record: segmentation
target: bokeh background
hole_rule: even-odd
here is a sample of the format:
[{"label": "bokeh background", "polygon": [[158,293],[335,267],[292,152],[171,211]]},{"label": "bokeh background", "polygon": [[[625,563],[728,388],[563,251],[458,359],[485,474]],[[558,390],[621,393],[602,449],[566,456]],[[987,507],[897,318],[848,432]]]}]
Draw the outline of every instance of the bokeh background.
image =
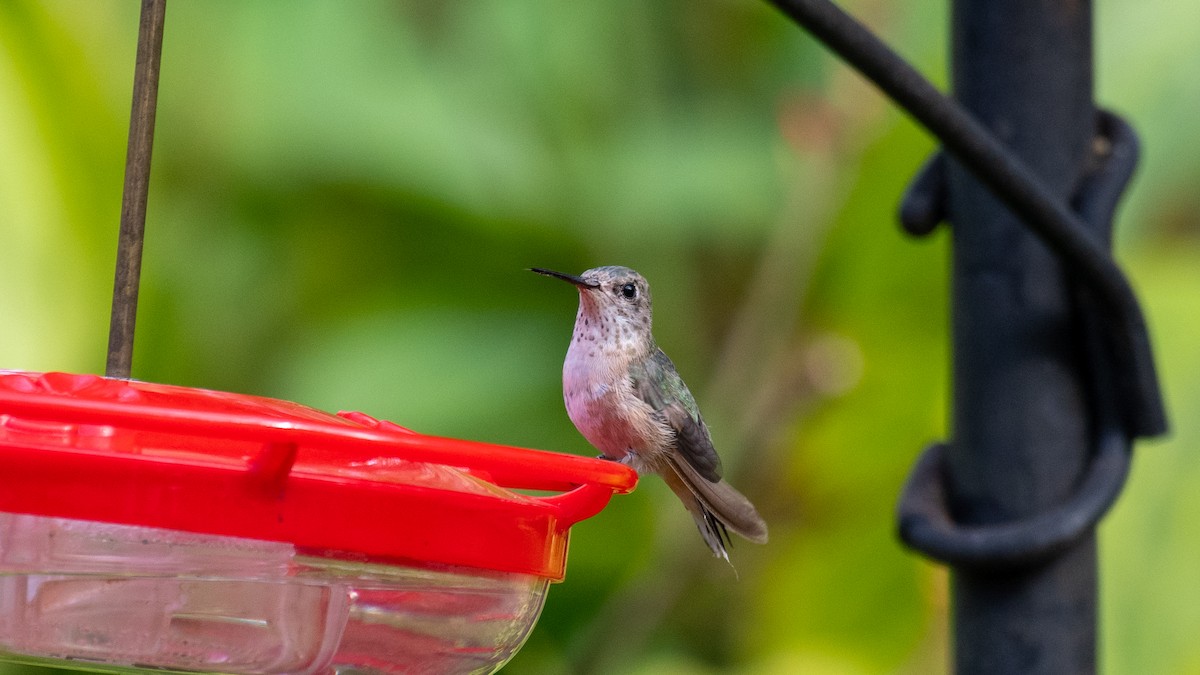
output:
[{"label": "bokeh background", "polygon": [[[290,1],[172,0],[168,9],[134,373],[137,378],[287,398],[327,410],[356,409],[430,433],[584,454],[594,453],[572,427],[561,404],[560,369],[577,303],[571,289],[523,271],[533,265],[575,272],[603,263],[635,266],[654,284],[657,337],[698,395],[733,482],[756,501],[771,526],[771,544],[735,546],[738,575],[710,557],[667,489],[651,480],[574,530],[567,582],[553,587],[539,625],[507,673],[939,673],[947,671],[947,575],[900,548],[893,535],[893,504],[920,445],[947,432],[947,233],[917,242],[899,234],[893,216],[900,191],[933,145],[925,133],[810,39],[758,0],[489,0]],[[1129,487],[1102,530],[1102,662],[1106,673],[1200,673],[1200,237],[1200,56],[1193,45],[1200,20],[1188,2],[1097,2],[1097,99],[1128,116],[1145,139],[1144,163],[1118,224],[1118,249],[1146,305],[1174,425],[1170,439],[1141,445]],[[138,13],[135,0],[5,0],[0,15],[0,368],[94,372],[103,370]],[[844,3],[939,84],[946,82],[947,2],[858,0]]]}]

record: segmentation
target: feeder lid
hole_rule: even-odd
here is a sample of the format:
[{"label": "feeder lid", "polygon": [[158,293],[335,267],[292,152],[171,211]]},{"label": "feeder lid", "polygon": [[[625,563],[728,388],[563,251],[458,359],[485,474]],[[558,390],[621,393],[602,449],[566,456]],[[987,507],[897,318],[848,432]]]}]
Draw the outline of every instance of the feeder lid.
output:
[{"label": "feeder lid", "polygon": [[[304,553],[428,566],[453,565],[561,579],[564,575],[568,529],[575,523],[598,513],[614,494],[633,490],[637,474],[622,464],[577,456],[422,435],[357,412],[329,414],[291,402],[254,396],[77,374],[0,371],[0,511],[80,519],[291,543]],[[555,492],[551,495],[521,494],[516,489]]]}]

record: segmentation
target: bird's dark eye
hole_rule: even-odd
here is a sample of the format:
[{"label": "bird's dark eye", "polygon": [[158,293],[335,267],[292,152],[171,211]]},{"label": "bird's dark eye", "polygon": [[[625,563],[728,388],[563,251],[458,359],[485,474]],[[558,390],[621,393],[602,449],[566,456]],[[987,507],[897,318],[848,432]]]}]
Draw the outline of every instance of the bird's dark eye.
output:
[{"label": "bird's dark eye", "polygon": [[632,299],[636,297],[637,293],[637,289],[635,284],[631,283],[625,283],[621,288],[621,292],[624,297],[628,299]]}]

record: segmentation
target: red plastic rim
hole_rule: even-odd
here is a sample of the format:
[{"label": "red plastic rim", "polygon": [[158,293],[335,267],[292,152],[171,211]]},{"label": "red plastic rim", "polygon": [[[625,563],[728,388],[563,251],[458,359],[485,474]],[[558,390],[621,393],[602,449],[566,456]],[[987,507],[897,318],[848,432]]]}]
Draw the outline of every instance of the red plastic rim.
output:
[{"label": "red plastic rim", "polygon": [[[614,494],[632,491],[638,477],[625,465],[583,457],[422,435],[361,413],[329,414],[291,402],[246,395],[77,374],[0,371],[0,511],[118,523],[291,543],[308,553],[425,565],[453,565],[561,579],[564,575],[568,532],[572,524],[598,513]],[[514,489],[556,492],[548,497],[520,494]]]}]

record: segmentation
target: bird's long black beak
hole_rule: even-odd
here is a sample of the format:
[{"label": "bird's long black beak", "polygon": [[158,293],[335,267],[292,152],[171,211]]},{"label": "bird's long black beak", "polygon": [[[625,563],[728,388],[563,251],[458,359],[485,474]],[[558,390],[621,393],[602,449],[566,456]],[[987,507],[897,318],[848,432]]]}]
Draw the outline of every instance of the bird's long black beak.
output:
[{"label": "bird's long black beak", "polygon": [[542,268],[529,268],[530,271],[546,276],[560,279],[568,282],[581,288],[594,289],[599,287],[598,283],[585,280],[581,277]]}]

